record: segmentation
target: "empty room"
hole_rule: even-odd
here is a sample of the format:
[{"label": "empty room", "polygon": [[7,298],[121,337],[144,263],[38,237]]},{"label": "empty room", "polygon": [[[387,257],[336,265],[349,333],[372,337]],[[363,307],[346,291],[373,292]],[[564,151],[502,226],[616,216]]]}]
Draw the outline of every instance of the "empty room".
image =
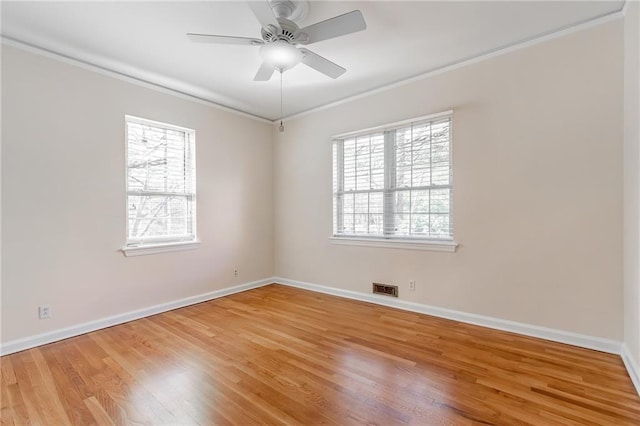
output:
[{"label": "empty room", "polygon": [[640,425],[640,1],[374,1],[241,0],[235,1],[0,1],[1,151],[0,424],[10,425]]}]

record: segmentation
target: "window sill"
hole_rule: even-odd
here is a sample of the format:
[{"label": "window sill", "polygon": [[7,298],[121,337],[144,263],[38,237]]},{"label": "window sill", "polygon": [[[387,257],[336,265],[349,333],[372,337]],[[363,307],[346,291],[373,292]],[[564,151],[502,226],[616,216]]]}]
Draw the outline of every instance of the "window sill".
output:
[{"label": "window sill", "polygon": [[380,247],[398,249],[423,250],[430,251],[455,252],[458,245],[458,243],[454,241],[420,240],[396,239],[367,238],[349,237],[338,237],[334,236],[329,238],[332,244],[357,246]]},{"label": "window sill", "polygon": [[121,250],[126,257],[146,255],[169,252],[182,251],[195,249],[201,245],[200,241],[190,241],[186,242],[178,242],[158,244],[151,244],[135,246],[124,246]]}]

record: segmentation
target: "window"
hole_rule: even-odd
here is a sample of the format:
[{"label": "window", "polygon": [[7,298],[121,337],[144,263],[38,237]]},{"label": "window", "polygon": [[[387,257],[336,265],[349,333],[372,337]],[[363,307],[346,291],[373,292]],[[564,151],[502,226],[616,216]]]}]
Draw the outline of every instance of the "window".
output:
[{"label": "window", "polygon": [[451,111],[441,114],[335,138],[333,144],[333,231],[334,237],[348,237],[394,240],[410,240],[414,242],[453,242],[451,206],[452,183],[451,164]]},{"label": "window", "polygon": [[127,240],[125,250],[137,247],[168,246],[196,241],[195,145],[195,131],[175,126],[134,117],[126,116],[127,162]]}]

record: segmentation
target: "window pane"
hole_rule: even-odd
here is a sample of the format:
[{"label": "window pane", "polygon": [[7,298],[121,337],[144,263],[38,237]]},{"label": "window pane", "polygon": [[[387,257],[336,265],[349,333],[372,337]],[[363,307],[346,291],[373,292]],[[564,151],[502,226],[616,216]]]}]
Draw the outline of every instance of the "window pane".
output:
[{"label": "window pane", "polygon": [[128,156],[128,183],[130,191],[163,192],[169,192],[182,193],[190,191],[185,165],[187,161],[186,152],[187,137],[186,133],[159,129],[130,122],[129,127]]},{"label": "window pane", "polygon": [[355,212],[358,213],[363,213],[368,214],[369,212],[369,194],[367,193],[357,193],[359,194],[355,194]]},{"label": "window pane", "polygon": [[138,243],[142,240],[175,241],[195,238],[195,162],[193,148],[195,133],[187,129],[182,130],[144,120],[126,117],[127,135],[127,203],[128,243]]},{"label": "window pane", "polygon": [[374,193],[370,193],[370,198],[369,212],[372,213],[378,213],[382,214],[384,212],[383,199],[383,193],[381,192],[376,192]]},{"label": "window pane", "polygon": [[411,203],[410,195],[410,191],[397,191],[394,195],[394,202],[393,211],[400,213],[410,213],[410,201]]},{"label": "window pane", "polygon": [[135,239],[140,238],[182,236],[191,235],[191,214],[192,204],[190,197],[184,196],[173,195],[169,196],[128,196],[129,238]]},{"label": "window pane", "polygon": [[429,234],[429,223],[430,215],[426,214],[411,214],[411,235],[428,236]]},{"label": "window pane", "polygon": [[436,190],[431,190],[430,205],[430,213],[449,213],[450,209],[450,189],[438,189]]},{"label": "window pane", "polygon": [[371,168],[373,173],[377,173],[384,174],[384,139],[381,135],[376,138],[372,138],[371,153]]},{"label": "window pane", "polygon": [[395,226],[393,231],[396,236],[408,236],[410,233],[410,217],[409,213],[405,214],[400,213],[394,215],[394,222]]},{"label": "window pane", "polygon": [[444,143],[433,143],[432,146],[431,156],[431,160],[434,164],[441,163],[449,163],[449,153],[448,144]]},{"label": "window pane", "polygon": [[[450,146],[451,118],[447,118],[413,123],[400,128],[391,128],[387,131],[360,135],[339,142],[344,144],[343,156],[332,154],[342,162],[334,170],[334,194],[338,191],[344,195],[343,202],[339,203],[335,213],[338,225],[344,221],[344,233],[404,237],[451,238],[451,157]],[[337,178],[342,179],[344,186],[340,186],[341,182]]]},{"label": "window pane", "polygon": [[356,189],[356,180],[355,157],[355,139],[344,140],[344,168],[343,166],[344,174],[344,191],[351,191]]},{"label": "window pane", "polygon": [[357,172],[358,174],[356,180],[356,189],[359,190],[366,190],[370,189],[370,177],[368,167],[368,165],[366,170],[358,170]]},{"label": "window pane", "polygon": [[369,179],[370,173],[370,137],[361,137],[356,139],[356,151],[355,155],[356,169],[356,190],[366,190],[370,188],[370,183]]},{"label": "window pane", "polygon": [[343,209],[344,213],[353,213],[355,208],[354,198],[354,194],[344,194],[343,199]]},{"label": "window pane", "polygon": [[378,174],[373,174],[371,177],[371,189],[383,189],[384,187],[384,175],[385,174],[382,173]]},{"label": "window pane", "polygon": [[411,187],[412,177],[412,172],[410,166],[398,166],[396,170],[396,188],[407,188]]},{"label": "window pane", "polygon": [[412,132],[412,145],[411,149],[412,153],[412,166],[425,168],[429,165],[430,157],[430,126],[426,125],[418,125],[413,127]]},{"label": "window pane", "polygon": [[415,190],[411,192],[411,213],[429,213],[429,206],[430,190]]},{"label": "window pane", "polygon": [[434,165],[434,168],[432,170],[432,174],[431,185],[448,185],[450,181],[450,170],[448,164],[442,164],[440,165]]},{"label": "window pane", "polygon": [[[333,185],[332,185],[334,195],[338,190],[338,178],[337,167],[338,157],[337,152],[339,147],[337,143],[333,143],[332,148],[332,167]],[[335,220],[335,216],[334,214],[334,218]],[[335,207],[335,202],[334,205]]]},{"label": "window pane", "polygon": [[345,170],[344,181],[344,191],[352,191],[356,189],[355,170],[348,174]]},{"label": "window pane", "polygon": [[357,234],[367,234],[368,232],[368,214],[364,213],[358,214],[360,213],[356,213],[355,216],[355,222],[354,233]]},{"label": "window pane", "polygon": [[431,237],[438,238],[444,238],[449,237],[451,233],[449,215],[447,214],[431,214],[431,220],[430,227]]},{"label": "window pane", "polygon": [[428,186],[430,183],[430,168],[414,168],[412,171],[412,187],[423,186]]},{"label": "window pane", "polygon": [[396,163],[398,167],[410,167],[412,162],[411,151],[411,136],[410,129],[398,129],[395,134],[396,134],[395,144],[396,156]]},{"label": "window pane", "polygon": [[354,218],[353,214],[345,214],[343,217],[343,223],[344,233],[349,234],[353,234],[354,232]]},{"label": "window pane", "polygon": [[333,200],[333,220],[332,227],[333,233],[334,235],[338,233],[339,233],[338,226],[338,216],[340,213],[338,209],[338,196],[334,195]]},{"label": "window pane", "polygon": [[369,234],[376,235],[382,235],[383,233],[383,214],[371,214],[369,218]]},{"label": "window pane", "polygon": [[436,141],[447,141],[447,145],[450,138],[450,119],[449,118],[436,121],[431,124],[432,138]]}]

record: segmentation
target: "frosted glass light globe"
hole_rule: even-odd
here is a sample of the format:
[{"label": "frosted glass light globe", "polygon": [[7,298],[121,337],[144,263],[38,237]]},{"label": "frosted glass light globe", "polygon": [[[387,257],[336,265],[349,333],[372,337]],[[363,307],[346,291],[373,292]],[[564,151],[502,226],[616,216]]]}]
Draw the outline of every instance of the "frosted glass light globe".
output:
[{"label": "frosted glass light globe", "polygon": [[275,67],[276,68],[283,71],[292,67],[299,63],[302,59],[302,53],[294,46],[282,40],[279,40],[274,42],[264,44],[260,48],[260,54],[262,57],[264,62]]}]

